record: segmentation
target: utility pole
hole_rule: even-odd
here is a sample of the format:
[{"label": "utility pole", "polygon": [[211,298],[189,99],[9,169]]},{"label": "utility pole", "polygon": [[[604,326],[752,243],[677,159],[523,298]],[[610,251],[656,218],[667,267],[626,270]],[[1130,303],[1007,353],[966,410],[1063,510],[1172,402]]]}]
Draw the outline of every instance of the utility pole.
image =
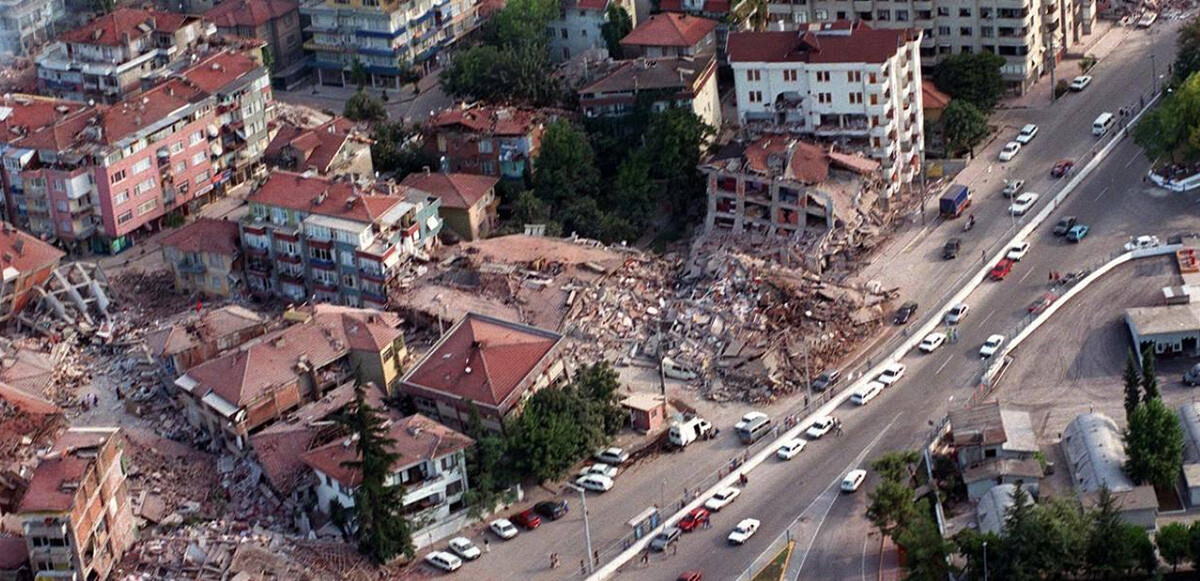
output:
[{"label": "utility pole", "polygon": [[1049,57],[1050,63],[1051,88],[1052,104],[1056,101],[1057,97],[1056,84],[1056,78],[1055,69],[1056,65],[1055,42],[1053,38],[1053,33],[1051,32]]},{"label": "utility pole", "polygon": [[584,562],[587,563],[586,570],[589,574],[594,573],[593,553],[588,516],[588,512],[586,502],[586,493],[584,489],[570,484],[568,486],[578,491],[581,497],[581,506],[583,513],[584,528],[585,536],[586,550]]},{"label": "utility pole", "polygon": [[[812,401],[811,377],[809,363],[809,352],[810,350],[809,339],[806,335],[803,339],[804,343],[804,354],[805,378],[807,397],[808,402]],[[811,318],[813,314],[811,310],[805,312],[806,318]]]},{"label": "utility pole", "polygon": [[987,581],[988,577],[987,556],[987,541],[983,541],[982,545],[983,551],[983,577],[984,581]]}]

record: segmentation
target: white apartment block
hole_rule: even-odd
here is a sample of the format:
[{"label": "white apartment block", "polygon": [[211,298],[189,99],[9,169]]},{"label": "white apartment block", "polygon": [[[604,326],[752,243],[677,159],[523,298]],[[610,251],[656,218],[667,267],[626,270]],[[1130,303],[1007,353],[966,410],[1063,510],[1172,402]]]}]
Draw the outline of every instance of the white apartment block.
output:
[{"label": "white apartment block", "polygon": [[765,126],[777,131],[838,143],[848,150],[856,150],[880,162],[883,177],[888,184],[884,197],[894,194],[918,176],[924,148],[919,29],[873,29],[862,22],[843,22],[805,25],[800,31],[739,32],[729,35],[728,54],[735,81],[738,121],[745,127]]},{"label": "white apartment block", "polygon": [[27,56],[36,52],[36,48],[52,39],[56,31],[56,27],[66,15],[64,0],[0,0],[0,55],[9,56]]},{"label": "white apartment block", "polygon": [[932,66],[948,55],[988,51],[1007,59],[1002,71],[1009,93],[1021,94],[1050,68],[1050,55],[1056,54],[1058,59],[1080,42],[1083,35],[1091,34],[1097,13],[1095,0],[928,0],[922,1],[858,0],[772,0],[769,4],[770,18],[788,28],[800,24],[846,20],[862,20],[877,28],[901,29],[915,27],[922,29],[921,54],[924,66]]},{"label": "white apartment block", "polygon": [[607,56],[607,47],[600,28],[607,20],[607,12],[610,6],[614,4],[626,10],[636,28],[637,22],[633,0],[562,0],[559,18],[550,22],[547,28],[548,46],[551,60],[556,63],[568,61],[586,54]]}]

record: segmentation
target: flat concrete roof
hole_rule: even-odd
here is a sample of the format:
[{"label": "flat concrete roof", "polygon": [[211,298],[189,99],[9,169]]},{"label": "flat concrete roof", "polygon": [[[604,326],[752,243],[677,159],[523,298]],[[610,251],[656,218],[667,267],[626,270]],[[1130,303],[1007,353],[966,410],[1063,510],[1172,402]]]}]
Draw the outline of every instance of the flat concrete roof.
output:
[{"label": "flat concrete roof", "polygon": [[1126,319],[1132,331],[1140,337],[1151,337],[1155,335],[1160,335],[1186,333],[1200,333],[1200,303],[1187,303],[1189,304],[1131,308],[1126,310]]}]

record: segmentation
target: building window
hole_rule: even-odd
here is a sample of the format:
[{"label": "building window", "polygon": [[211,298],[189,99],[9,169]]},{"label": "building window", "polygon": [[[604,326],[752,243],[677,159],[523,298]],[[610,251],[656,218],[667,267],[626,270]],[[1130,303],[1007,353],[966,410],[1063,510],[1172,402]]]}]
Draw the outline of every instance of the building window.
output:
[{"label": "building window", "polygon": [[789,70],[784,70],[783,72],[784,80],[787,82],[796,82],[798,79],[798,70],[793,69]]},{"label": "building window", "polygon": [[872,72],[870,73],[869,74],[869,83],[873,85],[878,83],[877,77],[877,73]]},{"label": "building window", "polygon": [[184,150],[184,144],[178,141],[170,144],[170,152],[172,156]]},{"label": "building window", "polygon": [[847,71],[847,78],[848,82],[854,83],[861,82],[861,71]]},{"label": "building window", "polygon": [[959,35],[961,36],[968,37],[972,35],[972,27],[960,27]]},{"label": "building window", "polygon": [[154,179],[146,179],[138,185],[135,189],[135,195],[140,195],[144,193],[154,189]]},{"label": "building window", "polygon": [[138,216],[144,215],[152,211],[157,208],[158,203],[158,199],[151,199],[139,205],[137,209]]},{"label": "building window", "polygon": [[355,264],[354,253],[349,251],[340,251],[341,260],[342,264],[346,266],[353,267]]},{"label": "building window", "polygon": [[132,211],[127,211],[119,216],[117,220],[117,224],[124,224],[131,220],[133,216]]},{"label": "building window", "polygon": [[882,10],[877,10],[876,19],[880,21],[889,21],[891,17],[890,10],[884,10],[880,9]]},{"label": "building window", "polygon": [[849,100],[851,104],[863,104],[863,93],[859,92],[855,92],[853,93],[849,93]]},{"label": "building window", "polygon": [[356,277],[352,274],[347,273],[342,275],[342,285],[347,288],[356,288]]},{"label": "building window", "polygon": [[189,136],[189,145],[193,146],[199,143],[203,140],[203,131],[196,131]]},{"label": "building window", "polygon": [[187,161],[181,161],[176,163],[174,167],[174,173],[181,173],[187,169]]},{"label": "building window", "polygon": [[937,9],[937,17],[950,17],[950,12],[949,7],[939,6]]},{"label": "building window", "polygon": [[378,0],[363,0],[363,6],[370,7],[376,7],[380,4],[378,4]]},{"label": "building window", "polygon": [[309,254],[311,258],[324,261],[332,261],[331,252],[327,249],[313,246],[309,248]]},{"label": "building window", "polygon": [[199,151],[201,152],[196,153],[191,160],[191,163],[193,166],[198,165],[204,162],[206,158],[206,155],[204,151]]},{"label": "building window", "polygon": [[750,91],[748,95],[749,102],[754,103],[760,103],[763,101],[762,92],[760,91]]},{"label": "building window", "polygon": [[816,78],[817,82],[829,82],[830,78],[830,71],[817,71]]},{"label": "building window", "polygon": [[126,178],[126,174],[125,170],[121,170],[116,172],[110,176],[110,184],[115,184]]},{"label": "building window", "polygon": [[959,10],[959,17],[966,18],[971,18],[971,9],[968,7],[961,7]]},{"label": "building window", "polygon": [[747,80],[753,82],[760,81],[761,77],[761,71],[756,69],[747,69]]},{"label": "building window", "polygon": [[950,36],[951,30],[949,26],[938,26],[938,35],[943,37]]},{"label": "building window", "polygon": [[481,173],[485,175],[496,175],[495,164],[491,161],[485,161],[481,163]]},{"label": "building window", "polygon": [[980,28],[980,34],[982,38],[990,38],[994,37],[994,28],[990,26],[984,26]]},{"label": "building window", "polygon": [[561,32],[561,38],[565,40],[568,39],[569,35],[568,29],[562,27]]},{"label": "building window", "polygon": [[818,103],[823,104],[828,104],[832,103],[832,97],[831,93],[818,93]]},{"label": "building window", "polygon": [[210,171],[206,170],[196,175],[194,182],[197,185],[201,185],[210,179]]},{"label": "building window", "polygon": [[484,139],[479,141],[478,146],[478,151],[485,154],[493,152],[492,141],[489,139]]},{"label": "building window", "polygon": [[127,202],[130,196],[129,190],[123,190],[115,195],[113,199],[114,205],[119,205]]},{"label": "building window", "polygon": [[151,164],[149,158],[144,158],[133,165],[131,169],[132,174],[136,175],[148,170]]},{"label": "building window", "polygon": [[909,19],[909,14],[907,10],[897,10],[895,13],[895,20],[899,22],[907,22]]}]

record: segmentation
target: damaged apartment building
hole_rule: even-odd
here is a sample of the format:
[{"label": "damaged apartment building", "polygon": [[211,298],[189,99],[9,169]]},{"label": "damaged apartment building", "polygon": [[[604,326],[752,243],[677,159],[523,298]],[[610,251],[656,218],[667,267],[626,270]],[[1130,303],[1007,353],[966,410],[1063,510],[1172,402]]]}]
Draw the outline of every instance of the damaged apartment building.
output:
[{"label": "damaged apartment building", "polygon": [[708,182],[708,206],[705,227],[709,234],[729,233],[754,236],[763,241],[777,240],[795,245],[794,251],[818,271],[828,255],[844,246],[856,246],[879,214],[875,210],[882,187],[878,161],[861,156],[839,152],[830,146],[821,146],[784,135],[773,134],[748,142],[735,140],[700,167]]}]

